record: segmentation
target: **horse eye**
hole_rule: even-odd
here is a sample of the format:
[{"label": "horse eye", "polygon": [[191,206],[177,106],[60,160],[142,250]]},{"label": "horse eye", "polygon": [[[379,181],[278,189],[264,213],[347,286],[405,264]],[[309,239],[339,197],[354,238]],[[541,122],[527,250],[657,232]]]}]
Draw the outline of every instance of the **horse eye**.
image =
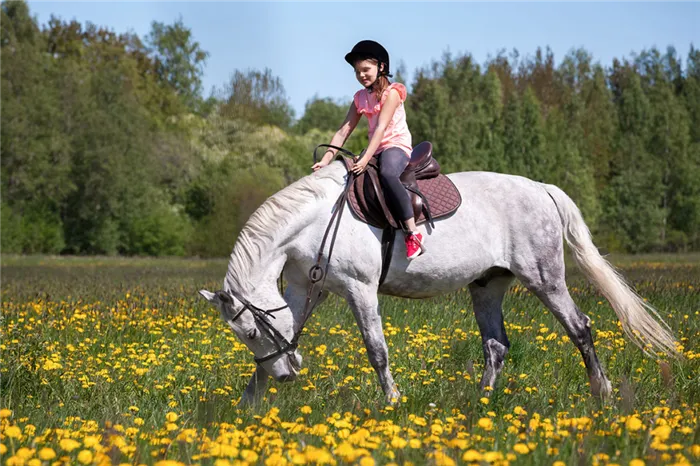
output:
[{"label": "horse eye", "polygon": [[248,339],[252,339],[251,340],[256,338],[258,333],[257,329],[253,329],[247,333],[247,334]]}]

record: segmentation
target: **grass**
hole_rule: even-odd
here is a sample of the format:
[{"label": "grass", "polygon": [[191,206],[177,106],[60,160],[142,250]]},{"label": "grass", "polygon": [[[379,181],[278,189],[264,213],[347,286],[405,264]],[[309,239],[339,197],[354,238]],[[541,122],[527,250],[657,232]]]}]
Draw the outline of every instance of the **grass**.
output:
[{"label": "grass", "polygon": [[700,461],[700,344],[700,255],[612,257],[639,292],[658,308],[684,346],[685,360],[661,362],[647,358],[625,338],[609,304],[572,268],[567,275],[571,294],[583,312],[591,317],[598,356],[614,386],[614,399],[603,403],[591,397],[581,356],[550,313],[528,292],[515,284],[505,299],[504,312],[511,348],[502,374],[488,401],[477,388],[483,364],[480,337],[466,291],[427,300],[380,299],[392,370],[404,398],[396,408],[387,407],[346,302],[333,296],[316,310],[300,343],[305,369],[294,384],[270,384],[264,404],[256,410],[240,410],[235,406],[254,367],[252,356],[220,319],[218,312],[196,294],[200,288],[219,289],[227,267],[223,260],[27,257],[3,257],[0,389],[0,450],[4,464],[103,463],[156,464],[285,464],[289,463],[430,464],[622,464],[692,464]]}]

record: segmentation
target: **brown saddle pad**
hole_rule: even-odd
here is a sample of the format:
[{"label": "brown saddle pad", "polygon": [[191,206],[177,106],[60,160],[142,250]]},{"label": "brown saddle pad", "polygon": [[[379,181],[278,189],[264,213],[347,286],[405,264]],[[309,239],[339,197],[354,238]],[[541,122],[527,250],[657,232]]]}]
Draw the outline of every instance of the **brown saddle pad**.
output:
[{"label": "brown saddle pad", "polygon": [[[348,192],[348,205],[355,216],[362,221],[378,228],[386,228],[390,226],[401,229],[400,224],[393,219],[388,211],[381,186],[375,189],[375,184],[379,184],[378,177],[375,172],[371,174],[369,166],[367,170],[355,179],[353,187]],[[446,175],[440,174],[433,178],[417,180],[418,189],[428,201],[422,205],[429,208],[432,219],[435,220],[449,215],[456,211],[461,204],[461,195],[452,181]],[[427,222],[425,210],[423,208],[415,219],[417,225]],[[413,205],[419,196],[409,190]]]}]

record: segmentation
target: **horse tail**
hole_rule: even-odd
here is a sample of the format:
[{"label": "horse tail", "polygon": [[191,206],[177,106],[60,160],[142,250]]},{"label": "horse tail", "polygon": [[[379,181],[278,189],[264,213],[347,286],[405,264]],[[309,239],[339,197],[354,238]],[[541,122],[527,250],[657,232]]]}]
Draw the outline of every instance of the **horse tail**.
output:
[{"label": "horse tail", "polygon": [[[564,230],[565,239],[572,251],[576,263],[586,276],[609,301],[629,338],[648,355],[652,352],[655,356],[657,350],[667,355],[677,357],[681,355],[677,347],[677,341],[671,333],[669,327],[659,315],[658,311],[636,293],[606,259],[601,256],[592,240],[590,232],[584,221],[579,209],[570,197],[559,188],[553,185],[544,184],[545,189],[556,205]],[[654,315],[660,322],[655,321]]]}]

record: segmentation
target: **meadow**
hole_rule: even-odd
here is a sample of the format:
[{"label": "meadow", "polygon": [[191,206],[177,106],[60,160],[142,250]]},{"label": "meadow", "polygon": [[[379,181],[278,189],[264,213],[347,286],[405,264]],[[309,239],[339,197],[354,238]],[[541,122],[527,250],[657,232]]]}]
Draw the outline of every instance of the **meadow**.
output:
[{"label": "meadow", "polygon": [[226,269],[226,260],[27,257],[3,256],[0,388],[0,452],[3,465],[108,464],[192,465],[377,464],[623,465],[700,464],[700,255],[612,256],[611,260],[647,301],[658,308],[683,346],[684,360],[657,360],[647,357],[624,336],[610,305],[572,268],[567,272],[570,292],[582,311],[591,317],[596,349],[614,389],[613,399],[603,402],[591,397],[581,356],[549,311],[517,281],[506,297],[504,312],[511,347],[500,380],[487,399],[478,388],[483,363],[480,337],[467,291],[427,300],[380,299],[392,370],[403,397],[396,407],[387,406],[346,302],[333,296],[317,309],[299,343],[305,367],[294,384],[270,383],[263,405],[253,410],[235,407],[254,367],[252,355],[196,290],[220,288]]}]

